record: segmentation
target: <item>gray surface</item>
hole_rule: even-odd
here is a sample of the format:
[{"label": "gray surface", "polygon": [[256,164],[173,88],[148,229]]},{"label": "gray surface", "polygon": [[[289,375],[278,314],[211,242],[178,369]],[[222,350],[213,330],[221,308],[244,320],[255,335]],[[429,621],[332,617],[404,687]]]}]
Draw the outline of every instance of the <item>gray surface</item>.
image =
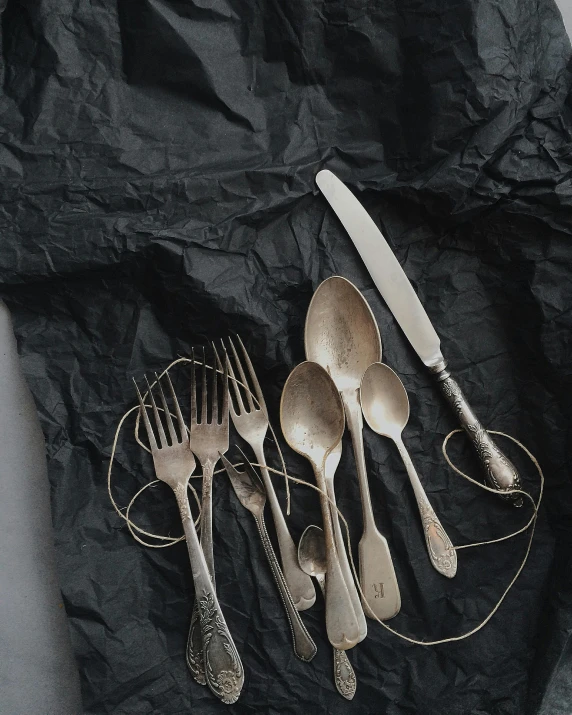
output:
[{"label": "gray surface", "polygon": [[560,10],[562,15],[565,26],[569,36],[572,37],[572,0],[556,0],[556,3]]},{"label": "gray surface", "polygon": [[82,712],[77,668],[72,652],[65,613],[58,586],[49,499],[49,489],[43,438],[33,400],[21,372],[9,312],[0,301],[0,532],[2,536],[0,548],[0,712],[4,715],[76,715]]}]

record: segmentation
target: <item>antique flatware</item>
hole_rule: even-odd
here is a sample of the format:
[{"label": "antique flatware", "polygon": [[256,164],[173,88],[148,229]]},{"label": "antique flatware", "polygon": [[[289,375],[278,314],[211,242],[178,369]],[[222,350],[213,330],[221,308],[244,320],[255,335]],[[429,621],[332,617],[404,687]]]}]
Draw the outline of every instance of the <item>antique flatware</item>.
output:
[{"label": "antique flatware", "polygon": [[297,366],[288,377],[282,393],[280,409],[281,426],[285,438],[291,448],[308,459],[313,467],[318,487],[321,491],[320,500],[324,526],[329,582],[326,594],[326,631],[332,645],[343,650],[354,647],[360,639],[359,627],[341,568],[335,543],[324,475],[325,460],[341,439],[344,428],[343,406],[337,389],[326,371],[316,363],[304,362]]},{"label": "antique flatware", "polygon": [[[327,569],[327,563],[326,550],[323,532],[318,526],[310,525],[305,530],[300,540],[298,548],[298,556],[301,568],[308,574],[316,579],[325,598],[327,585],[326,581]],[[355,673],[345,651],[333,647],[334,661],[334,682],[339,693],[348,700],[354,699],[357,683]]]},{"label": "antique flatware", "polygon": [[243,454],[244,462],[244,471],[239,471],[221,454],[221,460],[238,499],[244,508],[252,514],[256,523],[265,553],[281,596],[286,612],[292,636],[295,655],[302,660],[308,662],[313,659],[317,651],[316,645],[309,634],[295,606],[266,529],[264,518],[264,508],[266,501],[266,493],[264,485],[254,468]]},{"label": "antique flatware", "polygon": [[341,440],[326,458],[324,474],[332,521],[335,541],[342,571],[352,602],[359,628],[359,641],[363,640],[367,634],[367,625],[359,595],[357,591],[348,558],[337,509],[334,485],[334,476],[342,456],[342,443]]},{"label": "antique flatware", "polygon": [[430,561],[436,570],[450,578],[455,576],[457,569],[457,553],[427,497],[409,454],[402,440],[402,432],[409,419],[409,402],[407,393],[400,379],[390,367],[381,363],[374,363],[366,371],[362,380],[360,394],[363,413],[367,423],[376,433],[388,437],[394,441],[406,468],[417,501]]},{"label": "antique flatware", "polygon": [[228,705],[238,700],[244,681],[244,673],[242,664],[218,601],[205,557],[196,532],[187,496],[188,481],[195,468],[195,460],[177,398],[168,373],[167,378],[179,429],[177,434],[164,391],[158,377],[157,382],[163,410],[163,416],[170,438],[169,444],[152,390],[148,383],[148,392],[151,403],[158,440],[152,428],[142,396],[136,384],[141,414],[147,433],[157,478],[170,486],[175,494],[184,529],[192,570],[196,601],[199,610],[205,672],[207,684],[216,696]]},{"label": "antique flatware", "polygon": [[[198,410],[196,364],[195,351],[192,352],[191,375],[191,413],[190,418],[191,448],[202,467],[202,489],[200,535],[200,542],[214,587],[215,583],[212,524],[212,486],[214,470],[220,454],[224,454],[229,448],[229,420],[228,371],[226,366],[221,376],[215,368],[220,361],[216,349],[213,344],[213,355],[211,380],[211,390],[207,388],[207,370],[205,350],[202,351],[200,416]],[[198,683],[203,684],[209,679],[203,669],[204,658],[198,607],[195,600],[188,637],[186,654],[187,664],[193,676]],[[221,380],[221,397],[219,406],[219,380]]]},{"label": "antique flatware", "polygon": [[[238,334],[237,339],[242,355],[241,360],[232,339],[227,339],[230,349],[228,370],[232,389],[235,399],[230,401],[230,410],[232,421],[238,433],[251,447],[259,464],[262,477],[268,498],[275,526],[284,577],[296,608],[302,612],[314,604],[316,596],[312,580],[300,568],[297,557],[297,550],[288,528],[266,465],[264,449],[264,442],[269,426],[269,421],[265,401],[251,360]],[[236,370],[244,388],[239,385],[235,375],[230,354],[233,356]],[[250,381],[246,375],[247,370]]]},{"label": "antique flatware", "polygon": [[367,616],[373,614],[381,620],[389,619],[399,612],[401,601],[397,580],[387,540],[377,529],[373,513],[365,463],[363,439],[363,420],[359,397],[359,389],[362,377],[369,365],[381,359],[381,340],[376,322],[367,302],[352,283],[343,278],[335,276],[323,281],[314,294],[307,313],[305,328],[305,349],[307,358],[318,363],[327,370],[340,393],[345,409],[345,415],[352,439],[362,502],[364,530],[358,547],[360,584],[364,597],[364,608]]},{"label": "antique flatware", "polygon": [[[515,467],[496,445],[475,415],[459,386],[447,369],[447,364],[441,351],[439,338],[411,284],[390,247],[370,216],[352,192],[330,171],[322,170],[316,176],[317,185],[330,204],[353,241],[379,291],[414,349],[424,363],[434,375],[445,397],[454,410],[462,426],[471,440],[485,473],[489,486],[503,492],[521,488],[521,482]],[[516,507],[523,504],[521,493],[504,494]]]}]

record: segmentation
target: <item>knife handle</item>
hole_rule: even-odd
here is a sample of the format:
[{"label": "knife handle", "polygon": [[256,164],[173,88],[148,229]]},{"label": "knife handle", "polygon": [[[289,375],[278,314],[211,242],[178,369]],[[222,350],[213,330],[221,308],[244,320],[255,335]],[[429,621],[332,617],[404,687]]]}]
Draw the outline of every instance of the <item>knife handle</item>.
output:
[{"label": "knife handle", "polygon": [[[447,364],[444,360],[431,368],[445,397],[455,412],[463,428],[471,440],[485,472],[486,480],[489,486],[501,492],[514,489],[521,489],[521,482],[518,472],[512,463],[495,444],[472,410],[461,389],[447,369]],[[523,500],[521,493],[502,495],[517,507],[522,506]]]}]

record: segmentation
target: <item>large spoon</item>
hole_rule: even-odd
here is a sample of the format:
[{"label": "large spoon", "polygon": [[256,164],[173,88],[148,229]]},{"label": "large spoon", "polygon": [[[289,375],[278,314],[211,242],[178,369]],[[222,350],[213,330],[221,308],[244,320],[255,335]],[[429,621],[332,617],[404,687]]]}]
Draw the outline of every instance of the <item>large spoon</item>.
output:
[{"label": "large spoon", "polygon": [[401,436],[409,418],[409,403],[407,393],[400,379],[390,367],[380,363],[374,363],[366,371],[363,377],[361,387],[361,402],[364,416],[370,427],[377,433],[394,440],[405,466],[417,501],[430,560],[436,570],[450,578],[455,576],[457,569],[457,554],[448,536],[430,504]]},{"label": "large spoon", "polygon": [[[325,543],[322,529],[311,524],[305,529],[298,546],[298,560],[301,568],[306,574],[315,577],[325,597],[327,591],[326,584],[327,563]],[[334,682],[339,693],[349,701],[354,698],[357,683],[355,673],[345,652],[333,647],[334,661]]]},{"label": "large spoon", "polygon": [[281,399],[280,412],[281,426],[285,438],[291,448],[308,459],[313,467],[318,487],[321,491],[320,501],[324,525],[329,582],[326,597],[326,626],[328,637],[332,645],[343,650],[353,647],[360,641],[359,627],[340,565],[335,544],[324,475],[326,458],[339,442],[344,431],[344,419],[343,406],[337,389],[326,371],[315,363],[303,362],[294,369],[285,384]]},{"label": "large spoon", "polygon": [[364,605],[367,615],[373,615],[382,620],[390,619],[399,612],[401,601],[399,589],[387,540],[377,529],[374,518],[366,471],[363,440],[363,420],[359,397],[359,389],[362,378],[369,364],[381,360],[381,340],[375,319],[367,303],[357,288],[350,281],[338,276],[334,276],[324,281],[315,292],[308,310],[305,328],[305,347],[307,359],[318,363],[328,370],[342,398],[347,422],[351,433],[361,494],[364,530],[359,545],[359,568],[361,589],[364,595]]}]

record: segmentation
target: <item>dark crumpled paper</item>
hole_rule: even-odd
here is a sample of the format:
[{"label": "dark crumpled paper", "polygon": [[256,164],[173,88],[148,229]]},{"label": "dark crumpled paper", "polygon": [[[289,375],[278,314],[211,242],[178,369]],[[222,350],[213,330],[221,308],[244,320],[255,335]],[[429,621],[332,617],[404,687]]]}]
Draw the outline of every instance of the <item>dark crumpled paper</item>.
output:
[{"label": "dark crumpled paper", "polygon": [[[193,591],[185,545],[155,551],[137,545],[107,501],[106,472],[115,425],[134,400],[132,380],[232,330],[241,334],[254,358],[275,427],[281,389],[290,369],[303,358],[303,319],[313,291],[324,277],[341,273],[363,290],[380,324],[386,362],[400,374],[410,394],[411,420],[404,436],[432,501],[455,544],[500,536],[524,523],[528,512],[514,510],[457,477],[442,460],[441,440],[457,424],[374,288],[347,236],[314,186],[315,172],[327,165],[351,186],[382,227],[442,338],[443,352],[484,424],[520,438],[539,459],[546,476],[546,494],[527,568],[499,611],[482,632],[467,640],[432,648],[410,645],[371,623],[368,638],[350,654],[359,681],[351,704],[335,692],[321,600],[303,616],[320,649],[311,665],[295,660],[282,609],[249,514],[240,507],[222,474],[214,493],[217,588],[247,673],[242,697],[226,712],[463,715],[562,715],[572,710],[570,631],[572,627],[570,441],[571,410],[572,232],[570,45],[553,0],[427,2],[289,2],[137,0],[24,3],[3,1],[0,174],[1,294],[13,313],[24,370],[37,402],[47,442],[60,579],[81,672],[85,713],[129,715],[223,712],[224,707],[189,677],[183,657]],[[429,639],[456,635],[477,626],[497,601],[524,554],[526,535],[504,544],[459,552],[459,576],[448,582],[432,569],[426,556],[412,494],[394,447],[366,430],[366,453],[376,520],[390,541],[402,590],[403,611],[390,625],[404,633]],[[118,452],[116,499],[122,506],[153,475],[150,460],[133,441],[130,422]],[[164,533],[180,534],[171,496],[161,486],[147,493],[132,517]],[[351,448],[346,440],[337,479],[339,504],[359,540],[361,519]],[[294,486],[291,530],[296,538],[320,516],[315,493]],[[450,447],[458,464],[475,475],[478,466],[462,437]],[[530,490],[537,494],[536,473],[522,453],[506,443]],[[307,464],[285,449],[291,472],[311,479]],[[179,370],[176,383],[183,389],[189,373]]]}]

